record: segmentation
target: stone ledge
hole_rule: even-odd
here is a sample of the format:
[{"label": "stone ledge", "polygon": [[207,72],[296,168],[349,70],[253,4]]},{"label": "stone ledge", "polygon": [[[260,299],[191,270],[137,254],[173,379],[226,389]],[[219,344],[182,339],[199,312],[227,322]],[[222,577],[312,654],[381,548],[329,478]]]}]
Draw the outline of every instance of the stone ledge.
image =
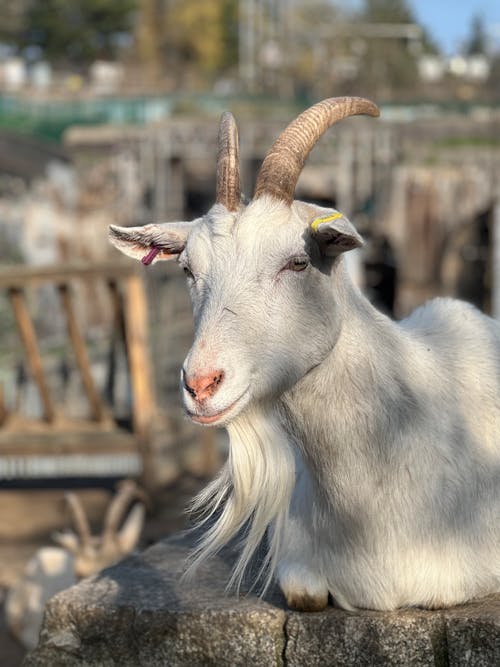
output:
[{"label": "stone ledge", "polygon": [[239,598],[224,595],[224,586],[230,571],[232,558],[229,549],[202,569],[193,584],[180,586],[178,579],[191,544],[189,538],[178,537],[160,542],[137,557],[133,557],[57,595],[48,605],[38,647],[25,661],[25,667],[93,666],[147,667],[252,666],[322,667],[337,665],[358,667],[395,666],[463,666],[494,667],[500,664],[500,595],[451,609],[435,611],[407,610],[390,613],[364,611],[353,613],[331,608],[323,612],[307,614],[288,611],[278,590],[272,590],[263,601],[251,593]]}]

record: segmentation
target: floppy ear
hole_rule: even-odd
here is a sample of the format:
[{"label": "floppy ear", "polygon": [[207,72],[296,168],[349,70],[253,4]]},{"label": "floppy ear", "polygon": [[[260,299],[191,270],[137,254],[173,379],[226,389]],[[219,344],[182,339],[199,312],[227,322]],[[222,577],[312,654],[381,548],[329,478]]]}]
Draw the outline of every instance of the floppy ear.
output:
[{"label": "floppy ear", "polygon": [[318,217],[315,217],[310,224],[310,228],[320,247],[322,254],[329,256],[336,256],[341,253],[363,246],[363,240],[350,221],[341,213],[333,209],[326,210],[324,209]]},{"label": "floppy ear", "polygon": [[109,229],[109,239],[112,244],[125,254],[135,259],[139,259],[145,266],[157,261],[173,259],[183,251],[189,232],[192,228],[192,222],[176,222],[174,223],[150,224],[140,227],[120,227],[112,225]]}]

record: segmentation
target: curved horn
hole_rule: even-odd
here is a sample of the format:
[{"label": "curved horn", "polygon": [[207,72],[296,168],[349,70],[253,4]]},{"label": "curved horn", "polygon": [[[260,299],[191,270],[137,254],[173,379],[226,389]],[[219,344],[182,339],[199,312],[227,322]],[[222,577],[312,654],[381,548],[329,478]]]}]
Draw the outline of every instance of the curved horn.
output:
[{"label": "curved horn", "polygon": [[219,128],[216,185],[216,202],[224,205],[228,211],[235,211],[239,208],[241,192],[239,166],[239,146],[237,125],[233,115],[229,112],[224,112],[222,115]]},{"label": "curved horn", "polygon": [[89,546],[91,542],[91,536],[89,524],[85,511],[79,497],[75,494],[71,492],[65,494],[65,499],[70,512],[73,524],[80,541],[81,546],[85,548]]},{"label": "curved horn", "polygon": [[135,498],[137,498],[146,505],[149,500],[143,490],[139,488],[133,480],[125,480],[119,484],[117,493],[111,501],[105,515],[102,541],[107,545],[112,544],[116,537],[119,525],[131,501]]},{"label": "curved horn", "polygon": [[309,108],[292,121],[277,139],[266,156],[257,177],[254,195],[255,199],[267,194],[290,205],[293,201],[296,184],[305,162],[313,147],[324,132],[335,123],[342,119],[353,115],[364,114],[376,117],[380,113],[378,107],[370,101],[363,98],[351,97],[328,98]]}]

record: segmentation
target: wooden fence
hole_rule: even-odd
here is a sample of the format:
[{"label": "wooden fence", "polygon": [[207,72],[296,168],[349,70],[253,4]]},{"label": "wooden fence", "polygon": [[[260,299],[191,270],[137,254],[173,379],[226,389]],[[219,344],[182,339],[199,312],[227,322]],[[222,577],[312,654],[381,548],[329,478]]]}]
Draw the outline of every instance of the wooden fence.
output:
[{"label": "wooden fence", "polygon": [[[39,418],[27,417],[0,398],[0,479],[43,477],[122,476],[148,473],[151,432],[156,411],[151,368],[148,352],[147,303],[140,270],[132,263],[110,262],[105,264],[85,264],[40,268],[14,266],[0,268],[0,290],[7,294],[14,317],[16,329],[23,347],[25,364],[40,397],[41,413]],[[93,377],[85,335],[78,317],[78,303],[75,288],[79,284],[104,284],[112,313],[113,335],[123,338],[132,397],[129,429],[119,425],[113,413],[113,406],[106,403]],[[66,324],[67,338],[88,404],[88,417],[69,418],[58,404],[50,388],[30,307],[29,292],[40,285],[51,285],[58,296]]]}]

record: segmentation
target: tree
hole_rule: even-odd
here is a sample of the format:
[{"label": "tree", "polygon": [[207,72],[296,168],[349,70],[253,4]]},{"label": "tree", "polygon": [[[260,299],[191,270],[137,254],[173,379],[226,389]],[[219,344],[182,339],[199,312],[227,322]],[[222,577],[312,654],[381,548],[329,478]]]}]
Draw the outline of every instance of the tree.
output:
[{"label": "tree", "polygon": [[312,0],[307,3],[297,3],[290,11],[289,20],[291,35],[294,47],[288,54],[285,50],[286,67],[298,95],[313,98],[330,96],[332,90],[336,90],[333,74],[334,63],[337,57],[346,55],[346,37],[339,33],[338,27],[345,23],[345,16],[340,10],[328,0]]},{"label": "tree", "polygon": [[483,55],[487,53],[487,36],[483,20],[480,15],[475,15],[472,20],[470,30],[470,35],[465,46],[465,53],[468,55],[476,55],[480,54]]},{"label": "tree", "polygon": [[197,67],[204,73],[214,74],[235,61],[234,59],[237,54],[237,35],[238,5],[237,0],[212,0],[208,2],[204,0],[174,0],[169,3],[165,15],[164,49],[166,60],[172,56],[180,65]]},{"label": "tree", "polygon": [[27,15],[28,27],[23,41],[27,44],[40,46],[48,59],[80,65],[85,64],[97,57],[112,57],[116,51],[116,34],[130,31],[132,25],[133,13],[136,8],[136,0],[64,0],[30,0]]},{"label": "tree", "polygon": [[29,0],[21,0],[14,2],[11,0],[0,0],[0,14],[2,18],[0,25],[0,41],[16,46],[21,41],[23,33],[26,29],[27,17],[27,9]]},{"label": "tree", "polygon": [[153,78],[159,78],[164,72],[180,86],[185,85],[187,75],[192,85],[194,79],[198,79],[200,85],[210,84],[214,78],[228,68],[235,65],[238,60],[238,0],[139,0],[139,9],[136,25],[136,37],[139,59],[148,69]]},{"label": "tree", "polygon": [[391,23],[413,23],[414,19],[413,15],[406,1],[407,0],[365,0],[365,6],[362,12],[362,18],[368,22]]},{"label": "tree", "polygon": [[146,68],[148,80],[154,81],[158,79],[161,73],[161,45],[163,37],[163,8],[159,0],[140,0],[138,13],[135,28],[138,58],[142,66]]},{"label": "tree", "polygon": [[[365,39],[365,49],[361,61],[360,76],[358,83],[362,89],[372,95],[389,97],[410,90],[414,92],[417,79],[417,69],[416,56],[411,47],[408,37],[403,36],[399,37]],[[365,0],[365,6],[359,17],[360,22],[373,23],[390,23],[415,24],[415,20],[411,10],[406,0]]]},{"label": "tree", "polygon": [[206,2],[206,0],[180,0],[170,5],[165,17],[166,27],[166,55],[168,59],[168,50],[176,49],[178,58],[186,64],[193,64],[207,72],[214,72],[220,67],[223,55],[223,34],[221,22],[222,2]]}]

